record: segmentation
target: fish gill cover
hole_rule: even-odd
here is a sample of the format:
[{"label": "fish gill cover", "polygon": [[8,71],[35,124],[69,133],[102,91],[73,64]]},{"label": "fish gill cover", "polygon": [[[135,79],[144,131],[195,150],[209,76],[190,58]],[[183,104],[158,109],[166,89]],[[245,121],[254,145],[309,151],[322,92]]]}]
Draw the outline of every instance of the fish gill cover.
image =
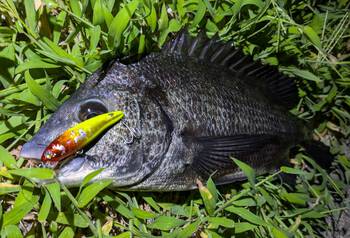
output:
[{"label": "fish gill cover", "polygon": [[[349,160],[349,112],[349,1],[324,1],[320,3],[301,1],[188,1],[165,2],[132,0],[123,2],[98,0],[92,1],[13,1],[1,0],[0,4],[1,24],[0,29],[1,133],[0,159],[2,163],[0,172],[1,212],[1,235],[5,237],[21,237],[52,236],[71,237],[75,235],[131,237],[209,237],[252,236],[261,237],[346,236],[348,231],[345,217],[348,208]],[[34,135],[48,118],[79,86],[91,73],[102,67],[103,63],[115,58],[145,55],[158,50],[184,26],[194,33],[205,31],[209,37],[218,34],[221,40],[232,41],[248,55],[279,68],[282,72],[298,77],[299,102],[292,112],[300,118],[313,121],[315,138],[329,145],[335,160],[327,172],[317,164],[300,148],[291,156],[293,167],[283,167],[272,175],[258,176],[252,168],[241,162],[234,160],[247,177],[249,181],[217,188],[210,179],[206,184],[197,183],[200,191],[168,193],[125,193],[104,189],[112,182],[108,180],[90,184],[91,179],[103,171],[93,172],[84,178],[79,189],[68,190],[64,185],[57,183],[41,184],[37,179],[54,179],[54,172],[46,168],[39,168],[17,156],[20,146]],[[283,173],[296,176],[295,184],[282,183],[279,175]]]}]

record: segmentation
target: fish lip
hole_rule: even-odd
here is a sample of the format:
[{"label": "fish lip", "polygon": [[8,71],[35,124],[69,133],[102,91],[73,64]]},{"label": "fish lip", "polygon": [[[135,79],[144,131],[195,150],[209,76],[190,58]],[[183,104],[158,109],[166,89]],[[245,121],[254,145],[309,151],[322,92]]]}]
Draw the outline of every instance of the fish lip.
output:
[{"label": "fish lip", "polygon": [[48,145],[42,144],[40,144],[30,141],[26,143],[25,143],[22,148],[19,155],[21,157],[28,159],[40,160],[43,153],[47,146]]},{"label": "fish lip", "polygon": [[66,186],[71,187],[75,187],[80,186],[81,183],[86,176],[87,175],[92,172],[97,170],[93,168],[87,163],[88,155],[83,154],[85,155],[81,155],[74,157],[67,161],[63,164],[56,170],[57,178],[58,180]]}]

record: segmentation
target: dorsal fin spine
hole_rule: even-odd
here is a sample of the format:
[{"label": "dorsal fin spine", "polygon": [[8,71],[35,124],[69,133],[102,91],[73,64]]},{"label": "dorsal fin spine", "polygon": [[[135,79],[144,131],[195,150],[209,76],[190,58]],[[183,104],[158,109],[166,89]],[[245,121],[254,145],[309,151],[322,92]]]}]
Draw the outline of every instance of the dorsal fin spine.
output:
[{"label": "dorsal fin spine", "polygon": [[215,62],[220,55],[221,55],[224,50],[225,47],[220,47],[214,54],[211,58],[210,60],[211,62]]},{"label": "dorsal fin spine", "polygon": [[196,58],[205,63],[223,67],[232,73],[233,77],[240,78],[248,83],[252,83],[251,85],[265,84],[265,87],[261,87],[265,95],[273,100],[278,104],[282,104],[289,108],[294,105],[295,105],[298,99],[298,93],[294,81],[290,78],[280,73],[276,68],[253,61],[252,57],[244,55],[242,51],[234,48],[231,43],[219,42],[217,36],[210,39],[207,38],[204,33],[198,35],[197,38],[191,37],[186,30],[182,30],[177,36],[176,38],[166,44],[162,50],[163,53],[180,55],[186,57]]}]

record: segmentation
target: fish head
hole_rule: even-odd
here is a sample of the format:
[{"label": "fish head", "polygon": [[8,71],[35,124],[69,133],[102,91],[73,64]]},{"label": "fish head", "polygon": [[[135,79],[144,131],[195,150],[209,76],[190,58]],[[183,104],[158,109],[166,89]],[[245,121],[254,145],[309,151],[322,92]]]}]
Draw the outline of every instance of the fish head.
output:
[{"label": "fish head", "polygon": [[[66,101],[57,110],[47,121],[33,138],[23,146],[20,156],[33,159],[40,159],[45,148],[58,136],[68,129],[89,118],[97,115],[113,111],[124,111],[124,118],[119,122],[109,128],[100,135],[83,150],[72,157],[62,162],[56,172],[58,179],[67,186],[79,186],[86,175],[98,169],[104,169],[94,180],[109,179],[113,179],[113,185],[118,187],[125,186],[135,183],[145,177],[150,170],[142,169],[145,164],[142,141],[140,137],[141,132],[140,109],[139,102],[142,96],[139,83],[143,80],[125,65],[116,62],[105,72],[98,72],[93,75]],[[139,90],[134,90],[136,86]]]}]

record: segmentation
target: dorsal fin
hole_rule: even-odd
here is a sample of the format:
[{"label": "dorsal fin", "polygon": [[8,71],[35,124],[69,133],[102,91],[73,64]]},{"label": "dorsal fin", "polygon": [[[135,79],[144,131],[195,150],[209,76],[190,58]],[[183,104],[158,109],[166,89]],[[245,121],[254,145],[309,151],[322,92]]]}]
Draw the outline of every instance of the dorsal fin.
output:
[{"label": "dorsal fin", "polygon": [[240,49],[236,49],[232,44],[232,42],[221,42],[217,36],[214,36],[211,40],[203,33],[199,33],[197,37],[190,36],[187,30],[181,30],[175,38],[169,41],[163,48],[161,52],[167,54],[174,54],[191,57],[203,62],[210,64],[219,65],[225,68],[239,78],[241,78],[249,84],[253,86],[259,86],[263,90],[265,95],[277,103],[285,106],[288,108],[292,108],[298,101],[298,93],[297,88],[293,79],[281,73],[275,68],[268,65],[264,65],[259,61],[254,61],[251,56],[244,55]]}]

